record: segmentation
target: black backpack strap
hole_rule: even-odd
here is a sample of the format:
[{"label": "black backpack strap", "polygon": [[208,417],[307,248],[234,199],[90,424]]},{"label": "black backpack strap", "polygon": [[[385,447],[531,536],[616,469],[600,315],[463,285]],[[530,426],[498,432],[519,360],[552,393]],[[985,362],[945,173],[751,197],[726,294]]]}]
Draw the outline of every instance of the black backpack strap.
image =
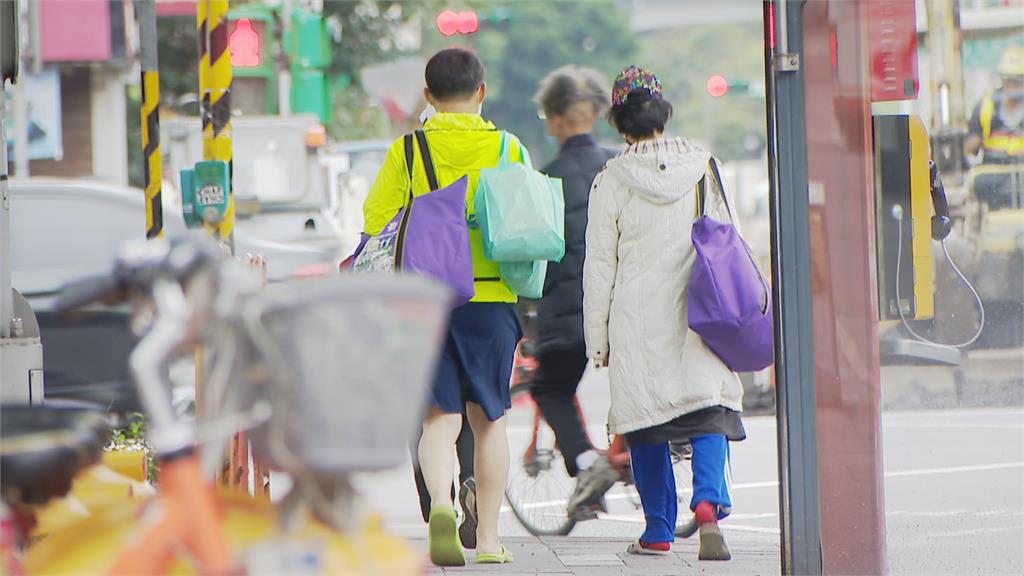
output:
[{"label": "black backpack strap", "polygon": [[431,191],[439,189],[438,182],[428,144],[426,139],[425,134],[422,130],[416,130],[415,135],[418,142],[421,155]]},{"label": "black backpack strap", "polygon": [[406,134],[404,138],[404,149],[407,172],[409,179],[409,187],[406,205],[410,204],[413,197],[413,171],[414,159],[413,138],[413,134]]}]

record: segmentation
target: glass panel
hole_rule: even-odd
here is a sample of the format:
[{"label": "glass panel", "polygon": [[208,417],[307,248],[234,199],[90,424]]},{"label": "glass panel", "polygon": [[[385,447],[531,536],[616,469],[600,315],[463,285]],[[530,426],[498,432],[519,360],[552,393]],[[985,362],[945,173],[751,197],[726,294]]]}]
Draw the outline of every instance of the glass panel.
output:
[{"label": "glass panel", "polygon": [[[827,573],[1017,573],[1024,569],[1024,491],[1024,387],[1024,241],[1024,206],[1021,202],[1024,143],[1024,37],[1021,33],[1021,2],[959,2],[922,2],[878,2],[808,2],[805,11],[808,161],[810,179],[812,279],[824,559]],[[947,198],[933,197],[927,158],[935,161]]]}]

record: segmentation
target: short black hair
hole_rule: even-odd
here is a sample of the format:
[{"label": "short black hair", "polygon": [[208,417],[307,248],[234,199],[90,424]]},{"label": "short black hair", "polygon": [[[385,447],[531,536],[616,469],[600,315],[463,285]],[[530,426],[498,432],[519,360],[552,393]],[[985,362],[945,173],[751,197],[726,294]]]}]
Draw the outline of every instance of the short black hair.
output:
[{"label": "short black hair", "polygon": [[470,97],[477,91],[484,82],[485,75],[484,68],[480,60],[472,51],[462,48],[449,48],[437,52],[426,64],[425,77],[427,88],[433,97],[442,102]]},{"label": "short black hair", "polygon": [[629,93],[626,100],[622,105],[612,106],[608,113],[608,118],[613,127],[621,133],[634,139],[643,139],[652,137],[655,133],[664,132],[668,120],[672,117],[673,109],[672,104],[662,98],[655,98],[645,89],[636,89]]}]

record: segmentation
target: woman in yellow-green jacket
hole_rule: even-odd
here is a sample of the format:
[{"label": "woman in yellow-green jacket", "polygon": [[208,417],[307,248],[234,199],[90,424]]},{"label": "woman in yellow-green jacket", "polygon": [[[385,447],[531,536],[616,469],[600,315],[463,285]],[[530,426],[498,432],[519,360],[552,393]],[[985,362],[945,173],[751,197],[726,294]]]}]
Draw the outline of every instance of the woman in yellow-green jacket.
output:
[{"label": "woman in yellow-green jacket", "polygon": [[[510,406],[509,385],[515,350],[522,333],[515,307],[516,296],[500,278],[498,264],[484,258],[482,234],[474,225],[469,231],[475,281],[475,298],[453,311],[448,335],[419,446],[419,462],[431,500],[429,543],[431,561],[438,565],[463,565],[466,559],[456,531],[456,518],[450,492],[453,483],[454,449],[465,411],[476,439],[475,456],[477,531],[477,563],[506,563],[513,559],[498,539],[497,524],[508,473],[509,459],[504,414]],[[498,166],[502,134],[479,114],[486,95],[483,65],[472,52],[456,47],[438,52],[427,63],[425,97],[437,112],[423,126],[440,187],[448,186],[468,174],[467,217],[473,221],[475,192],[481,169]],[[403,206],[410,184],[405,162],[404,139],[395,140],[364,204],[365,233],[378,234]],[[430,191],[419,150],[414,151],[412,191],[416,197]],[[517,139],[511,138],[512,161],[522,161],[522,153]]]}]

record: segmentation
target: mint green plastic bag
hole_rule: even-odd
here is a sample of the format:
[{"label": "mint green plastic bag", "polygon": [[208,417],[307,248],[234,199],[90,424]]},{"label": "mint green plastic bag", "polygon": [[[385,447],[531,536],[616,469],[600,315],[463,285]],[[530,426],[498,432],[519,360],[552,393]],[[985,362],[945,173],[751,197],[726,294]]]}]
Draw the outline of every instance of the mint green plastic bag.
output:
[{"label": "mint green plastic bag", "polygon": [[547,261],[538,260],[536,261],[514,262],[500,262],[499,267],[501,277],[518,296],[533,299],[538,299],[542,297],[546,275]]},{"label": "mint green plastic bag", "polygon": [[492,261],[501,262],[561,261],[565,251],[564,226],[564,199],[561,180],[548,177],[533,169],[528,151],[520,145],[525,163],[512,163],[510,156],[510,141],[516,137],[502,131],[502,147],[498,167],[481,170],[475,198],[476,220],[483,234],[485,256]]}]

